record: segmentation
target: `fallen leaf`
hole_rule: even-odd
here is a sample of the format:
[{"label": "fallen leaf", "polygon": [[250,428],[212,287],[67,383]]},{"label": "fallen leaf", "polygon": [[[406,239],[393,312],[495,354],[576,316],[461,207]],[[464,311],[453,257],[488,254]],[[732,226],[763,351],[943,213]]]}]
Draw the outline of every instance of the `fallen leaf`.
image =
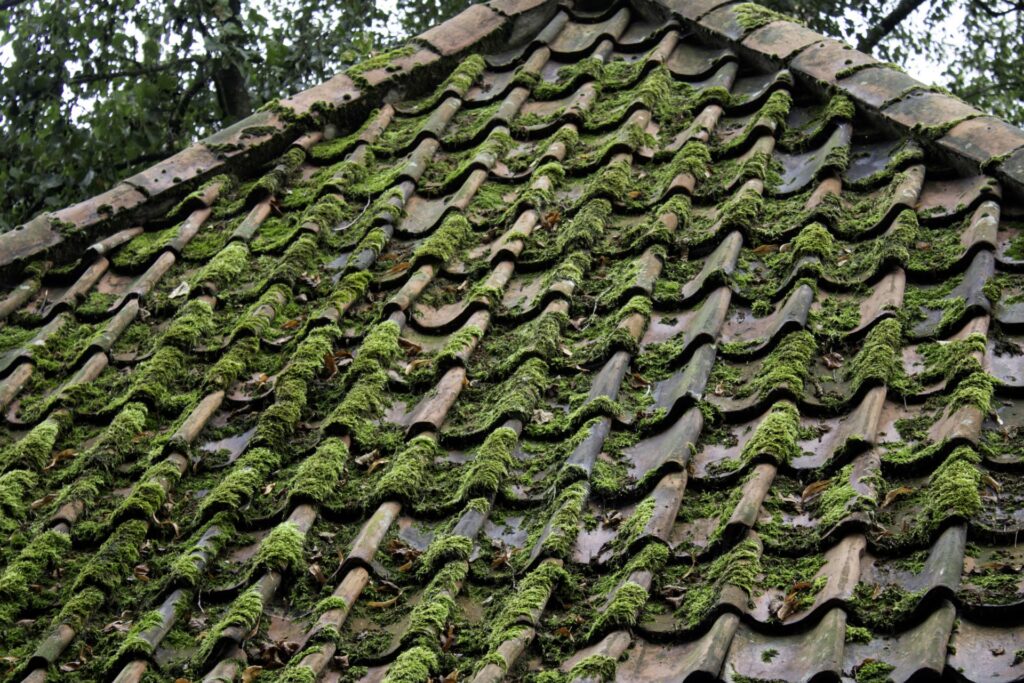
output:
[{"label": "fallen leaf", "polygon": [[415,354],[419,354],[422,350],[421,346],[413,342],[403,338],[399,336],[398,342],[401,347],[409,353]]},{"label": "fallen leaf", "polygon": [[338,373],[338,366],[333,353],[327,352],[324,357],[324,365],[327,376],[326,378],[328,379],[334,376]]},{"label": "fallen leaf", "polygon": [[963,562],[963,572],[966,574],[970,574],[976,572],[976,562],[975,558],[969,556],[965,556]]},{"label": "fallen leaf", "polygon": [[901,486],[891,490],[887,493],[880,507],[884,508],[890,505],[898,498],[906,496],[915,493],[914,489],[905,486]]},{"label": "fallen leaf", "polygon": [[282,324],[281,329],[284,330],[290,330],[298,328],[300,324],[299,320],[295,319],[291,319]]},{"label": "fallen leaf", "polygon": [[190,292],[190,286],[187,281],[183,281],[167,296],[172,299],[184,296],[187,296]]},{"label": "fallen leaf", "polygon": [[367,474],[371,474],[373,472],[377,469],[383,466],[389,462],[389,458],[381,458],[381,459],[373,461],[370,465],[367,471]]},{"label": "fallen leaf", "polygon": [[403,272],[407,270],[411,267],[411,262],[404,261],[394,265],[386,271],[385,275],[394,275]]},{"label": "fallen leaf", "polygon": [[242,683],[252,683],[257,678],[258,678],[263,670],[262,666],[253,665],[246,667],[242,673],[241,680]]},{"label": "fallen leaf", "polygon": [[50,503],[56,498],[56,494],[50,493],[30,503],[30,509],[35,510]]},{"label": "fallen leaf", "polygon": [[761,255],[765,254],[772,253],[779,250],[779,245],[765,244],[757,247],[753,249],[753,253]]},{"label": "fallen leaf", "polygon": [[308,571],[313,578],[321,585],[323,585],[327,582],[327,578],[324,574],[319,564],[315,563],[309,566]]},{"label": "fallen leaf", "polygon": [[264,487],[262,492],[264,496],[270,495],[273,491],[276,486],[276,482],[271,482]]},{"label": "fallen leaf", "polygon": [[844,360],[843,356],[836,352],[830,352],[821,357],[827,368],[832,369],[836,369],[842,367]]},{"label": "fallen leaf", "polygon": [[56,453],[51,460],[43,469],[44,471],[48,471],[61,462],[73,458],[77,453],[76,449],[71,448],[64,449]]},{"label": "fallen leaf", "polygon": [[535,409],[533,413],[533,421],[540,424],[544,424],[550,422],[554,418],[554,414],[552,412],[542,409]]},{"label": "fallen leaf", "polygon": [[384,601],[367,601],[365,604],[367,607],[377,609],[386,609],[391,607],[395,605],[400,596],[399,595]]},{"label": "fallen leaf", "polygon": [[801,495],[802,501],[807,501],[815,496],[819,495],[829,487],[831,483],[831,480],[821,480],[812,483],[806,486]]}]

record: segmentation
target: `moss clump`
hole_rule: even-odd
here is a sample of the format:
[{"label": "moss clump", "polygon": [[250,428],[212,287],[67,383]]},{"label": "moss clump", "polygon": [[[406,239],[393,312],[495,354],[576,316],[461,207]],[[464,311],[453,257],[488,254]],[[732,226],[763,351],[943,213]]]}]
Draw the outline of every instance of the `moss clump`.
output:
[{"label": "moss clump", "polygon": [[339,312],[345,311],[352,304],[361,298],[367,291],[374,276],[368,271],[358,271],[344,275],[329,296],[329,305],[333,306]]},{"label": "moss clump", "polygon": [[70,550],[71,544],[68,535],[49,530],[34,537],[6,567],[0,577],[0,627],[8,627],[33,600],[32,585],[40,582],[51,569],[56,568]]},{"label": "moss clump", "polygon": [[981,483],[981,473],[978,467],[980,456],[969,446],[961,446],[950,453],[945,460],[931,475],[925,501],[925,510],[929,519],[933,525],[941,522],[950,514],[969,519],[980,512],[982,507],[979,491]]},{"label": "moss clump", "polygon": [[88,586],[93,586],[102,590],[108,594],[120,585],[127,575],[138,562],[141,545],[145,539],[148,528],[148,523],[140,520],[130,520],[119,525],[102,544],[88,563],[84,564],[73,581],[72,589],[77,591]]},{"label": "moss clump", "polygon": [[624,551],[641,537],[653,515],[656,503],[654,497],[648,497],[638,504],[628,519],[620,526],[614,542],[620,551]]},{"label": "moss clump", "polygon": [[777,346],[764,360],[756,376],[741,392],[741,396],[755,394],[761,398],[766,398],[777,390],[786,390],[798,397],[803,391],[805,382],[810,379],[814,356],[818,348],[813,335],[805,330],[791,333],[782,339]]},{"label": "moss clump", "polygon": [[413,609],[410,615],[409,626],[403,637],[405,641],[423,645],[435,646],[445,631],[445,626],[457,616],[458,608],[454,600],[468,571],[468,564],[461,560],[447,563],[434,577],[425,590],[420,601]]},{"label": "moss clump", "polygon": [[855,668],[854,674],[856,683],[890,683],[892,679],[889,674],[895,670],[895,666],[889,664],[884,662],[872,659],[867,659]]},{"label": "moss clump", "polygon": [[226,353],[222,354],[208,371],[203,381],[203,392],[210,392],[218,390],[226,390],[249,370],[250,364],[257,356],[259,352],[259,339],[255,337],[245,337],[234,342]]},{"label": "moss clump", "polygon": [[870,630],[864,627],[847,625],[845,631],[845,642],[850,643],[855,643],[864,644],[869,643],[872,639],[872,634]]},{"label": "moss clump", "polygon": [[191,350],[199,341],[209,341],[215,330],[214,314],[211,306],[208,302],[198,299],[193,299],[184,305],[178,313],[172,320],[161,341],[162,344],[168,344],[184,350]]},{"label": "moss clump", "polygon": [[474,459],[466,467],[456,496],[461,501],[473,495],[491,495],[497,492],[514,462],[514,450],[518,441],[518,435],[513,429],[502,427],[492,432],[477,451]]},{"label": "moss clump", "polygon": [[452,260],[469,240],[473,234],[472,229],[468,221],[461,213],[450,213],[439,227],[414,251],[413,260],[414,266],[427,262],[439,264],[445,264]]},{"label": "moss clump", "polygon": [[556,585],[560,582],[568,579],[569,575],[560,565],[549,561],[540,564],[519,582],[515,593],[509,596],[491,624],[488,640],[488,646],[492,652],[496,651],[502,643],[518,636],[522,631],[520,624],[532,624],[535,616],[541,612]]},{"label": "moss clump", "polygon": [[12,470],[0,475],[0,532],[10,533],[19,528],[21,521],[25,519],[28,511],[28,506],[25,499],[28,494],[37,484],[37,478],[35,474],[26,470]]},{"label": "moss clump", "polygon": [[769,455],[776,463],[787,463],[800,456],[802,452],[797,442],[800,436],[799,410],[789,401],[781,401],[774,404],[769,412],[758,426],[753,435],[743,447],[741,458],[744,463],[760,455]]},{"label": "moss clump", "polygon": [[789,16],[775,11],[755,3],[742,3],[733,7],[732,9],[736,16],[740,26],[749,32],[767,25],[776,21],[785,21],[793,23],[801,23]]},{"label": "moss clump", "polygon": [[439,667],[438,657],[432,649],[422,646],[415,646],[401,653],[389,668],[384,679],[384,683],[422,683],[430,679]]},{"label": "moss clump", "polygon": [[153,645],[142,636],[148,631],[152,631],[163,624],[163,619],[160,610],[152,610],[144,614],[134,622],[115,653],[108,661],[108,666],[113,666],[128,656],[143,658],[151,656],[153,652]]},{"label": "moss clump", "polygon": [[325,357],[333,352],[333,343],[338,334],[336,328],[322,327],[313,330],[299,343],[292,355],[287,366],[280,376],[275,386],[275,402],[260,414],[253,442],[258,445],[264,445],[278,452],[284,449],[287,439],[294,431],[306,406],[308,385],[323,367]]},{"label": "moss clump", "polygon": [[960,381],[948,401],[948,412],[952,413],[966,406],[972,406],[981,411],[984,416],[992,412],[992,401],[996,385],[999,381],[985,372],[974,372]]},{"label": "moss clump", "polygon": [[340,484],[344,475],[349,455],[349,451],[343,440],[335,437],[328,437],[321,442],[314,453],[302,461],[289,483],[289,499],[309,500],[322,504],[331,498]]},{"label": "moss clump", "polygon": [[54,620],[54,625],[61,624],[67,624],[77,631],[80,631],[88,620],[99,612],[107,597],[97,588],[89,587],[76,592],[71,598],[66,601],[58,616]]},{"label": "moss clump", "polygon": [[427,469],[435,459],[444,456],[444,452],[433,437],[426,435],[420,435],[413,438],[393,459],[388,469],[375,485],[374,496],[378,501],[394,497],[404,501],[418,501],[424,493],[423,484],[426,478]]},{"label": "moss clump", "polygon": [[762,570],[760,546],[754,541],[749,539],[737,544],[734,548],[715,559],[701,574],[701,581],[691,583],[677,615],[687,627],[693,627],[699,624],[714,608],[723,587],[728,584],[739,588],[750,595]]},{"label": "moss clump", "polygon": [[479,391],[472,392],[470,399],[457,404],[450,418],[452,427],[446,429],[446,434],[457,437],[483,433],[505,419],[516,418],[523,420],[529,419],[535,407],[550,383],[548,364],[538,358],[531,358],[517,368],[514,374],[500,383]]},{"label": "moss clump", "polygon": [[235,241],[230,243],[214,256],[192,279],[193,286],[209,282],[219,291],[228,289],[242,274],[249,262],[250,256],[249,249],[243,242]]},{"label": "moss clump", "polygon": [[856,355],[847,366],[844,372],[845,379],[850,382],[855,392],[863,386],[877,382],[904,395],[912,393],[915,385],[906,374],[902,360],[902,326],[896,318],[890,318],[881,321],[869,332]]},{"label": "moss clump", "polygon": [[69,417],[65,412],[50,417],[33,428],[27,435],[0,451],[0,470],[5,470],[17,465],[26,465],[39,469],[45,466],[49,460],[57,440],[70,421]]},{"label": "moss clump", "polygon": [[206,519],[211,512],[222,510],[236,510],[253,499],[256,493],[266,482],[268,476],[281,465],[281,458],[277,450],[257,447],[248,450],[234,465],[227,475],[221,478],[213,489],[201,500],[198,512],[200,519]]},{"label": "moss clump", "polygon": [[582,660],[572,667],[566,679],[570,681],[583,680],[611,681],[615,679],[616,665],[616,661],[610,657],[602,655],[591,655]]},{"label": "moss clump", "polygon": [[465,325],[449,337],[444,346],[434,358],[435,366],[440,369],[454,364],[483,337],[484,331],[476,325]]},{"label": "moss clump", "polygon": [[439,564],[454,561],[467,561],[473,549],[473,540],[465,536],[443,532],[438,532],[420,559],[420,568],[418,573],[422,576],[431,574]]},{"label": "moss clump", "polygon": [[270,533],[261,543],[253,565],[254,570],[259,569],[278,571],[289,571],[295,574],[302,574],[304,567],[304,554],[305,534],[292,522],[286,521],[273,528]]},{"label": "moss clump", "polygon": [[246,633],[255,628],[263,612],[263,602],[258,586],[253,586],[237,597],[227,609],[222,617],[207,633],[194,658],[194,662],[201,667],[214,652],[225,630],[235,627]]},{"label": "moss clump", "polygon": [[817,505],[817,514],[820,528],[827,531],[831,529],[853,512],[857,510],[871,510],[876,505],[874,500],[860,493],[855,489],[850,481],[852,474],[852,465],[847,465],[833,478],[828,488],[822,493]]},{"label": "moss clump", "polygon": [[564,559],[568,558],[576,541],[581,516],[589,494],[589,485],[584,481],[579,481],[564,489],[559,495],[555,502],[555,511],[549,522],[549,532],[542,545],[542,551],[553,557]]}]

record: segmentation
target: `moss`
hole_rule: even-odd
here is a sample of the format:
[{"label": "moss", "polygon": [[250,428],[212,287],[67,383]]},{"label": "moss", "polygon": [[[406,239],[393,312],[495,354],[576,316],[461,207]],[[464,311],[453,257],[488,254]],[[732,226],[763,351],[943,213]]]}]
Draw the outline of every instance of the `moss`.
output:
[{"label": "moss", "polygon": [[869,643],[872,639],[872,634],[870,630],[866,628],[852,625],[847,625],[845,631],[845,642],[863,644]]},{"label": "moss", "polygon": [[530,358],[520,365],[509,378],[498,384],[474,393],[471,400],[458,402],[449,419],[450,426],[446,427],[446,435],[458,437],[485,432],[501,421],[512,418],[528,419],[550,383],[548,364],[538,358]]},{"label": "moss", "polygon": [[292,434],[300,419],[307,400],[307,385],[323,367],[325,356],[333,352],[333,343],[338,331],[323,327],[312,330],[297,346],[286,368],[281,374],[275,387],[275,402],[259,415],[254,442],[280,451],[288,438]]},{"label": "moss", "polygon": [[137,236],[127,243],[119,248],[112,258],[112,262],[116,267],[131,270],[136,270],[147,264],[175,238],[180,233],[180,226],[176,225],[161,230],[145,232]]},{"label": "moss", "polygon": [[912,393],[915,385],[906,374],[902,360],[902,327],[898,319],[890,318],[881,321],[871,329],[857,353],[844,370],[844,376],[855,392],[863,386],[878,382],[904,395]]},{"label": "moss", "polygon": [[542,550],[552,557],[568,559],[576,540],[581,516],[589,494],[589,485],[583,481],[579,481],[565,488],[558,496],[555,502],[555,513],[550,517],[548,536],[543,540]]},{"label": "moss", "polygon": [[427,469],[435,459],[445,455],[433,437],[426,435],[419,435],[410,440],[406,447],[394,457],[388,469],[375,485],[374,494],[376,499],[383,500],[393,497],[406,501],[418,501],[424,492],[423,484],[425,480]]},{"label": "moss", "polygon": [[759,546],[755,541],[747,539],[714,560],[703,570],[700,584],[693,582],[686,594],[677,615],[687,627],[693,627],[699,624],[715,607],[722,589],[727,584],[740,588],[749,596],[752,592],[758,576],[762,571]]},{"label": "moss", "polygon": [[428,575],[434,572],[438,565],[452,561],[468,561],[473,548],[473,540],[465,536],[443,532],[438,532],[420,559],[420,568],[418,573],[422,576]]},{"label": "moss", "polygon": [[70,420],[66,413],[58,415],[53,415],[34,427],[27,435],[0,451],[0,471],[8,469],[18,465],[25,465],[38,469],[43,468],[49,461],[55,445],[62,432],[69,426]]},{"label": "moss", "polygon": [[628,519],[620,525],[615,540],[615,544],[621,552],[627,549],[642,536],[653,514],[656,502],[653,497],[648,497],[638,504]]},{"label": "moss", "polygon": [[142,480],[133,487],[129,494],[117,507],[113,515],[113,519],[123,519],[134,516],[143,519],[148,519],[154,516],[163,506],[167,498],[167,490],[161,482],[176,483],[180,476],[177,466],[165,461],[149,468],[142,476]]},{"label": "moss", "polygon": [[410,615],[408,628],[403,637],[404,641],[434,646],[445,631],[445,626],[456,617],[458,609],[454,599],[468,571],[468,564],[461,560],[448,563],[437,573],[424,591],[420,601],[413,609]]},{"label": "moss", "polygon": [[228,289],[244,271],[249,261],[250,256],[248,247],[240,241],[235,241],[230,243],[214,256],[192,279],[193,285],[209,282],[219,291]]},{"label": "moss", "polygon": [[261,543],[253,565],[254,569],[263,569],[279,571],[288,571],[297,575],[302,575],[305,567],[304,551],[305,535],[293,522],[285,521],[272,529],[270,533]]},{"label": "moss", "polygon": [[236,627],[246,634],[255,628],[262,615],[263,609],[263,602],[258,586],[253,586],[238,596],[229,606],[219,621],[211,627],[202,641],[194,659],[197,666],[201,666],[214,652],[224,631],[232,627]]},{"label": "moss", "polygon": [[975,372],[960,381],[948,401],[948,411],[952,413],[967,405],[975,407],[987,416],[992,412],[992,400],[998,380],[984,372]]},{"label": "moss", "polygon": [[455,257],[472,236],[472,229],[467,219],[459,213],[450,213],[445,219],[439,228],[426,239],[415,251],[413,257],[414,266],[426,262],[441,264],[447,263]]},{"label": "moss", "polygon": [[496,493],[508,474],[509,469],[514,465],[514,450],[518,441],[518,435],[513,429],[502,427],[492,432],[477,451],[474,458],[465,468],[457,495],[458,500],[462,500],[474,495],[486,496]]},{"label": "moss", "polygon": [[852,474],[852,465],[847,465],[833,478],[828,488],[824,490],[818,502],[817,514],[820,528],[827,531],[831,529],[853,512],[857,510],[872,510],[875,504],[874,500],[857,492],[850,481]]},{"label": "moss", "polygon": [[550,596],[552,591],[557,584],[568,579],[569,575],[561,566],[553,562],[543,562],[525,576],[519,582],[514,593],[507,598],[492,622],[489,630],[488,645],[492,652],[496,651],[503,642],[519,635],[520,629],[519,624],[532,622],[536,614],[540,613]]},{"label": "moss", "polygon": [[113,666],[127,656],[132,656],[138,658],[145,658],[151,656],[154,648],[147,640],[142,637],[145,633],[162,625],[163,621],[162,616],[159,610],[153,610],[143,614],[134,622],[122,641],[116,652],[108,661],[108,666]]},{"label": "moss", "polygon": [[161,340],[161,344],[168,344],[184,350],[191,350],[199,341],[209,341],[215,330],[214,314],[211,306],[206,300],[194,299],[185,304],[171,321]]},{"label": "moss", "polygon": [[784,389],[797,396],[802,394],[805,382],[810,379],[814,356],[817,350],[817,346],[812,334],[806,330],[792,333],[781,339],[776,347],[764,360],[757,374],[747,387],[743,388],[743,395],[757,394],[760,398],[766,398],[774,391]]},{"label": "moss", "polygon": [[96,588],[90,587],[77,591],[65,603],[53,624],[67,624],[77,631],[81,631],[85,623],[92,617],[97,614],[105,602],[106,598],[103,592]]},{"label": "moss", "polygon": [[241,378],[250,368],[250,364],[258,355],[260,344],[259,339],[255,337],[245,337],[235,341],[232,345],[208,370],[203,381],[203,391],[207,392],[228,389],[233,383]]},{"label": "moss", "polygon": [[323,503],[330,499],[342,481],[350,452],[342,439],[329,437],[322,441],[312,455],[303,459],[289,483],[289,499],[310,500],[319,503]]},{"label": "moss", "polygon": [[147,522],[139,520],[131,520],[122,523],[109,535],[87,564],[82,567],[72,583],[72,590],[77,591],[88,586],[94,586],[108,594],[119,586],[138,562],[141,545],[145,539],[148,528]]},{"label": "moss", "polygon": [[438,671],[439,663],[437,655],[430,648],[422,646],[416,646],[402,652],[388,669],[387,673],[384,679],[384,683],[421,683],[430,679],[434,673]]},{"label": "moss", "polygon": [[789,401],[781,401],[774,404],[769,412],[757,427],[753,435],[744,446],[741,455],[742,461],[747,462],[759,455],[768,455],[778,463],[787,463],[800,456],[802,452],[797,442],[800,435],[799,410]]},{"label": "moss", "polygon": [[967,519],[970,519],[981,511],[982,507],[979,491],[981,483],[981,473],[978,467],[980,456],[969,446],[961,446],[950,453],[942,464],[937,467],[930,477],[925,502],[925,511],[932,524],[938,524],[951,514]]},{"label": "moss", "polygon": [[748,32],[755,30],[776,21],[785,21],[795,23],[801,23],[788,15],[777,12],[755,3],[743,3],[734,6],[732,9],[736,16],[738,24]]},{"label": "moss", "polygon": [[213,489],[201,500],[198,512],[201,518],[206,518],[212,511],[237,509],[253,499],[256,492],[266,482],[266,477],[280,465],[280,457],[275,450],[263,448],[252,448],[238,460],[226,476],[221,478]]},{"label": "moss", "polygon": [[7,534],[12,532],[19,528],[20,522],[24,520],[28,511],[28,505],[25,499],[28,494],[37,484],[37,478],[35,474],[26,470],[12,470],[0,475],[0,532]]},{"label": "moss", "polygon": [[19,553],[17,557],[8,564],[0,575],[0,627],[9,626],[30,603],[33,594],[32,585],[40,583],[49,572],[58,567],[72,547],[68,535],[52,530],[48,530],[40,534],[35,535]]},{"label": "moss", "polygon": [[444,346],[434,358],[435,365],[439,368],[445,368],[457,362],[461,355],[465,354],[468,350],[474,347],[483,336],[483,330],[475,325],[465,325],[449,337]]},{"label": "moss", "polygon": [[854,673],[856,683],[890,683],[892,679],[889,674],[894,671],[896,667],[881,661],[871,659],[867,659],[857,666]]},{"label": "moss", "polygon": [[368,271],[360,271],[347,274],[341,279],[330,295],[330,304],[340,311],[345,310],[364,295],[373,279],[373,275]]},{"label": "moss", "polygon": [[572,667],[567,677],[569,681],[584,680],[609,681],[614,680],[616,669],[616,661],[610,657],[602,655],[590,655],[580,661]]},{"label": "moss", "polygon": [[636,624],[640,613],[648,598],[648,591],[642,586],[632,581],[627,581],[619,587],[611,601],[594,621],[589,631],[589,637],[604,632],[615,626],[631,627]]}]

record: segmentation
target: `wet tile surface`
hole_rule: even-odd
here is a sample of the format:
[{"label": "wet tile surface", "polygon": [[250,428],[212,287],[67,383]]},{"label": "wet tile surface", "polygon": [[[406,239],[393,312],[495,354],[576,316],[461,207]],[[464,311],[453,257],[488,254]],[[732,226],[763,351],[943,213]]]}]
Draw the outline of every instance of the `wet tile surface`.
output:
[{"label": "wet tile surface", "polygon": [[[763,73],[728,50],[703,45],[684,30],[618,4],[602,12],[561,9],[523,54],[464,57],[432,97],[385,106],[353,129],[306,134],[280,158],[244,177],[219,177],[158,219],[108,236],[70,262],[33,261],[0,299],[0,670],[11,680],[522,681],[901,680],[930,675],[1003,682],[1020,678],[1024,553],[1015,545],[1024,520],[1021,389],[1024,385],[1024,252],[1018,208],[988,176],[956,176],[913,144],[872,128],[842,95],[820,102],[784,72]],[[470,38],[434,35],[453,51]]]}]

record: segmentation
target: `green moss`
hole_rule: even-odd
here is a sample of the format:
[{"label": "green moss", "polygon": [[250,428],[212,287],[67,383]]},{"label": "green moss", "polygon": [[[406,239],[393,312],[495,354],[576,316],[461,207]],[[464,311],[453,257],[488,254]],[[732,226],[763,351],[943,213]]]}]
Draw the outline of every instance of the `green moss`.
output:
[{"label": "green moss", "polygon": [[850,481],[852,474],[852,465],[847,465],[833,478],[828,488],[822,493],[818,503],[817,514],[820,528],[828,531],[856,510],[872,510],[875,504],[874,500],[857,492]]},{"label": "green moss", "polygon": [[345,310],[353,303],[362,297],[368,289],[369,285],[373,280],[373,275],[368,271],[360,271],[346,274],[330,294],[330,304],[340,311]]},{"label": "green moss", "polygon": [[845,643],[855,643],[864,644],[869,643],[872,639],[872,634],[870,630],[866,628],[852,625],[847,625],[845,631]]},{"label": "green moss", "polygon": [[456,496],[460,501],[474,495],[486,496],[496,493],[508,474],[509,469],[514,465],[514,451],[519,437],[513,429],[502,427],[492,432],[477,451],[473,460],[464,468],[464,473]]},{"label": "green moss", "polygon": [[[676,614],[687,627],[696,626],[707,616],[716,605],[722,589],[726,584],[738,587],[750,596],[762,570],[759,545],[748,538],[714,560],[701,573],[701,583],[693,582]],[[730,509],[726,514],[732,514]]]},{"label": "green moss", "polygon": [[461,213],[450,213],[445,219],[439,228],[426,239],[415,251],[413,257],[414,266],[426,262],[441,264],[447,263],[455,257],[472,236],[472,229],[468,221]]},{"label": "green moss", "polygon": [[28,505],[25,499],[29,492],[37,485],[37,478],[35,474],[26,470],[12,470],[0,475],[0,532],[7,534],[17,530],[27,515]]},{"label": "green moss", "polygon": [[439,368],[445,368],[457,362],[460,356],[476,345],[479,339],[483,337],[483,331],[479,326],[469,324],[464,326],[450,336],[443,347],[434,358],[435,365]]},{"label": "green moss", "polygon": [[112,263],[119,268],[136,270],[147,264],[175,238],[180,233],[180,226],[175,225],[161,230],[145,232],[137,236],[126,244],[119,248],[112,258]]},{"label": "green moss", "polygon": [[62,413],[58,415],[53,415],[34,427],[27,435],[0,451],[0,470],[6,470],[18,465],[25,465],[38,469],[44,467],[49,461],[55,445],[62,432],[69,426],[70,419],[67,414]]},{"label": "green moss", "polygon": [[253,586],[238,596],[231,604],[217,623],[211,627],[202,641],[194,659],[197,666],[201,666],[213,653],[219,642],[222,635],[227,628],[236,627],[246,634],[255,628],[263,613],[263,602],[258,586]]},{"label": "green moss", "polygon": [[226,195],[232,191],[236,183],[235,179],[230,175],[224,174],[220,174],[207,181],[180,201],[175,207],[168,212],[168,216],[176,216],[193,205],[197,206],[203,204],[203,195],[211,188],[219,185],[218,196]]},{"label": "green moss", "polygon": [[731,7],[734,13],[740,26],[748,32],[755,30],[776,21],[785,21],[795,23],[800,23],[795,19],[787,15],[777,12],[755,3],[743,3]]},{"label": "green moss", "polygon": [[215,332],[215,324],[213,310],[209,303],[200,299],[193,299],[185,304],[173,318],[161,341],[162,344],[168,344],[184,350],[191,350],[199,341],[209,341]]},{"label": "green moss", "polygon": [[742,390],[742,395],[756,394],[762,398],[766,398],[775,390],[786,390],[797,396],[803,393],[804,383],[810,379],[813,361],[817,348],[813,335],[807,331],[803,330],[792,333],[781,339],[775,349],[765,358],[757,374],[747,387]]},{"label": "green moss", "polygon": [[857,353],[844,370],[844,376],[855,392],[865,385],[878,382],[903,395],[908,395],[914,391],[914,384],[906,374],[902,360],[902,327],[898,319],[890,318],[881,321],[871,329]]},{"label": "green moss", "polygon": [[443,532],[438,532],[420,559],[420,568],[418,573],[422,576],[431,574],[442,562],[446,563],[452,561],[468,561],[473,548],[473,540],[465,536]]},{"label": "green moss", "polygon": [[582,513],[589,495],[589,487],[586,481],[579,481],[562,490],[555,501],[555,511],[550,519],[548,536],[543,540],[542,550],[550,556],[566,560],[570,555],[578,534],[578,529]]},{"label": "green moss", "polygon": [[115,653],[108,661],[108,666],[113,666],[127,656],[132,656],[136,658],[146,658],[152,655],[153,647],[147,640],[142,637],[145,633],[162,625],[163,619],[160,610],[153,610],[143,614],[134,622]]},{"label": "green moss", "polygon": [[250,364],[258,355],[260,343],[257,337],[245,337],[235,341],[227,351],[210,367],[203,381],[203,392],[228,389],[234,382],[238,380],[249,370]]},{"label": "green moss", "polygon": [[281,458],[275,450],[264,448],[252,448],[236,462],[228,474],[219,480],[213,490],[203,497],[198,510],[200,517],[204,518],[211,512],[219,510],[232,510],[237,509],[252,500],[257,490],[264,485],[269,474],[280,466]]},{"label": "green moss", "polygon": [[315,452],[301,462],[289,484],[289,497],[293,500],[297,498],[322,503],[330,499],[341,483],[349,456],[349,451],[343,440],[335,437],[328,437],[319,444]]},{"label": "green moss", "polygon": [[454,620],[459,610],[454,600],[468,571],[468,564],[461,560],[448,563],[437,573],[424,591],[420,601],[413,609],[410,615],[408,628],[403,637],[404,641],[435,647],[449,622]]},{"label": "green moss", "polygon": [[868,659],[855,668],[855,679],[856,683],[890,683],[892,679],[889,674],[897,667],[878,660]]},{"label": "green moss", "polygon": [[423,483],[429,466],[437,458],[444,457],[444,453],[433,437],[426,435],[419,435],[410,440],[406,447],[394,456],[388,469],[375,485],[374,494],[376,499],[383,500],[394,497],[406,501],[418,501],[424,493]]},{"label": "green moss", "polygon": [[415,646],[401,653],[389,668],[384,679],[384,683],[422,683],[430,679],[434,673],[438,671],[439,663],[438,657],[430,648],[422,646]]},{"label": "green moss", "polygon": [[554,587],[559,583],[568,579],[569,575],[561,566],[553,562],[543,562],[520,580],[514,593],[508,597],[492,622],[489,631],[488,646],[492,652],[496,651],[505,641],[518,636],[521,630],[520,624],[532,622],[536,614],[540,613],[548,600]]},{"label": "green moss", "polygon": [[305,561],[303,548],[305,543],[305,535],[293,522],[285,521],[272,529],[270,533],[261,543],[253,565],[254,569],[262,569],[280,571],[288,571],[294,574],[301,575],[305,568]]},{"label": "green moss", "polygon": [[741,455],[742,461],[747,462],[759,455],[768,455],[778,463],[786,463],[800,456],[802,452],[797,442],[800,435],[799,410],[789,401],[781,401],[774,404],[769,412],[757,427],[753,435],[744,446]]},{"label": "green moss", "polygon": [[192,279],[193,285],[209,282],[213,284],[218,291],[225,290],[235,283],[247,266],[250,256],[248,247],[242,242],[235,241],[230,243],[214,256]]},{"label": "green moss", "polygon": [[9,563],[0,575],[0,627],[6,627],[15,621],[20,613],[31,603],[33,594],[32,585],[40,583],[50,571],[58,567],[72,547],[68,535],[52,530],[48,530],[40,534],[34,536],[13,561]]},{"label": "green moss", "polygon": [[615,679],[616,665],[616,660],[604,655],[590,655],[573,666],[567,677],[568,681],[584,680],[611,681]]},{"label": "green moss", "polygon": [[84,625],[89,619],[97,614],[105,602],[106,598],[103,592],[97,588],[90,587],[77,591],[65,603],[59,614],[54,621],[54,625],[61,624],[67,624],[77,631],[81,631]]},{"label": "green moss", "polygon": [[969,520],[981,511],[982,507],[979,491],[981,483],[981,473],[978,467],[980,456],[969,446],[961,446],[950,453],[942,464],[937,467],[930,477],[925,502],[925,512],[933,524],[937,524],[952,514]]},{"label": "green moss", "polygon": [[974,406],[986,416],[992,412],[992,403],[995,387],[998,382],[995,378],[984,372],[976,372],[969,375],[960,381],[948,401],[948,411],[952,413],[966,406]]},{"label": "green moss", "polygon": [[548,364],[538,358],[529,358],[507,379],[495,385],[471,393],[466,391],[468,400],[458,402],[450,415],[449,424],[445,429],[446,434],[454,437],[485,432],[503,420],[513,418],[525,420],[529,418],[550,383]]},{"label": "green moss", "polygon": [[140,547],[145,539],[148,528],[147,522],[140,520],[131,520],[122,523],[114,529],[89,561],[82,567],[72,583],[72,590],[77,591],[88,586],[94,586],[108,594],[119,586],[138,562],[140,554]]}]

